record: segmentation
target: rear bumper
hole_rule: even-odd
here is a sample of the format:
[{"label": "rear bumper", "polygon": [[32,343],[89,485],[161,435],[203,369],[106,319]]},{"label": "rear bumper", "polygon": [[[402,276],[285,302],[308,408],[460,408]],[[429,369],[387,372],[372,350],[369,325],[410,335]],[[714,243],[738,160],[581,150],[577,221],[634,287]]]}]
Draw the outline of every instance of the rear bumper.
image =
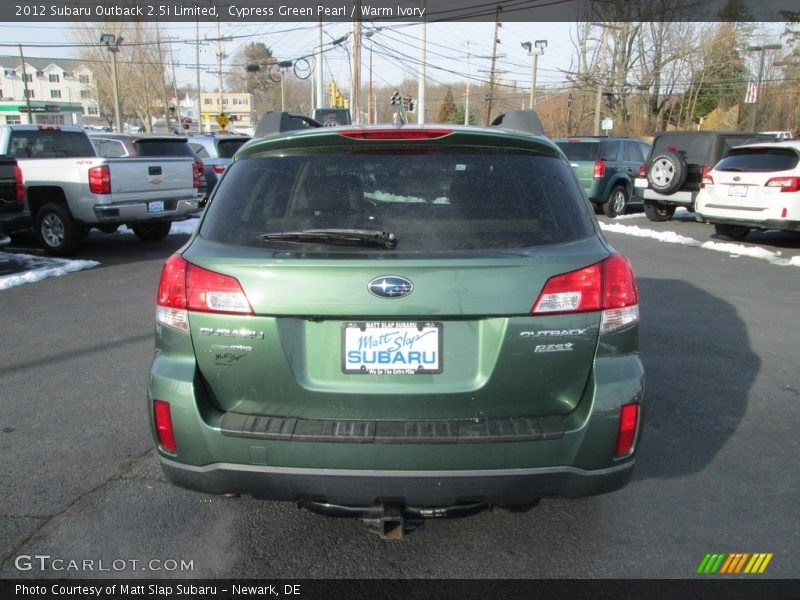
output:
[{"label": "rear bumper", "polygon": [[26,211],[15,213],[0,213],[0,238],[5,234],[9,234],[21,230],[26,229],[32,226],[32,218],[30,212]]},{"label": "rear bumper", "polygon": [[744,226],[756,229],[789,231],[800,232],[800,221],[796,221],[776,219],[771,219],[760,221],[756,220],[738,219],[723,217],[719,217],[701,214],[696,214],[695,217],[697,221],[710,224],[719,224],[739,226]]},{"label": "rear bumper", "polygon": [[157,212],[148,212],[148,202],[128,202],[105,205],[94,205],[95,220],[100,223],[122,223],[148,221],[156,219],[165,219],[172,220],[179,219],[192,214],[200,210],[199,203],[202,198],[201,196],[194,196],[190,198],[164,201],[164,210]]},{"label": "rear bumper", "polygon": [[640,188],[636,188],[637,195],[640,195],[646,201],[653,201],[665,204],[684,206],[693,206],[695,202],[698,192],[696,191],[678,191],[668,195],[662,194],[648,188],[644,189]]},{"label": "rear bumper", "polygon": [[472,502],[486,502],[492,504],[520,504],[532,502],[543,496],[581,497],[610,492],[624,487],[631,478],[635,460],[630,460],[610,468],[587,470],[571,467],[461,471],[378,471],[293,468],[219,463],[199,467],[179,463],[161,456],[161,466],[168,480],[178,486],[209,494],[240,493],[263,499],[288,501],[318,500],[350,506],[366,506],[387,501],[422,507],[450,506]]}]

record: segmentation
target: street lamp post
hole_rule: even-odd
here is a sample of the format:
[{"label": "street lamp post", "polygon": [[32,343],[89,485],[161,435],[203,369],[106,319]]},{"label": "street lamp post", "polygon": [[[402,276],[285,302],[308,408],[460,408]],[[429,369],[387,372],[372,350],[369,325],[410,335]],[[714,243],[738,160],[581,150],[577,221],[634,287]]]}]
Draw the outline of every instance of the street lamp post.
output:
[{"label": "street lamp post", "polygon": [[535,105],[536,88],[538,61],[538,57],[543,54],[548,43],[547,40],[536,40],[533,44],[529,41],[521,44],[522,47],[527,50],[528,56],[532,56],[532,82],[529,105],[532,110]]},{"label": "street lamp post", "polygon": [[111,52],[111,63],[113,86],[112,84],[115,115],[115,127],[117,132],[122,133],[121,115],[119,97],[119,85],[117,73],[117,60],[116,55],[123,40],[123,37],[117,37],[113,34],[101,34],[100,38],[100,42],[106,45],[107,49]]},{"label": "street lamp post", "polygon": [[763,71],[765,59],[765,54],[767,50],[780,50],[783,46],[780,44],[767,44],[760,46],[748,46],[746,51],[753,52],[760,52],[761,54],[759,62],[759,67],[757,89],[752,116],[751,125],[752,132],[756,132],[757,119],[761,94],[761,88],[763,75]]}]

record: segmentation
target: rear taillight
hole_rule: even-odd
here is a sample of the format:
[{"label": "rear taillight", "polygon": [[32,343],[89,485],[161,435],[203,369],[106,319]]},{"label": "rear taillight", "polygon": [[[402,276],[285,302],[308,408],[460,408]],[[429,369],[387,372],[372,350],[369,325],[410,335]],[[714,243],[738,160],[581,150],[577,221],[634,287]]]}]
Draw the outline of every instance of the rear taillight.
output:
[{"label": "rear taillight", "polygon": [[240,314],[254,314],[250,304],[238,280],[233,277],[210,271],[189,263],[176,253],[168,259],[163,267],[158,289],[156,317],[157,322],[180,331],[189,333],[188,311],[211,313]]},{"label": "rear taillight", "polygon": [[50,124],[40,124],[42,125],[38,125],[38,130],[43,131],[60,131],[61,129],[59,126]]},{"label": "rear taillight", "polygon": [[639,178],[646,178],[647,174],[647,168],[646,164],[642,164],[639,168],[638,175]]},{"label": "rear taillight", "polygon": [[593,175],[594,178],[601,178],[605,176],[606,168],[605,161],[601,160],[597,160],[594,164]]},{"label": "rear taillight", "polygon": [[177,452],[177,449],[171,417],[170,404],[161,400],[154,400],[153,405],[154,421],[156,434],[158,443],[162,450],[173,454]]},{"label": "rear taillight", "polygon": [[198,190],[200,186],[200,182],[203,172],[203,163],[200,161],[195,161],[194,165],[193,176],[193,187]]},{"label": "rear taillight", "polygon": [[714,181],[712,176],[705,173],[702,177],[701,184],[701,189],[703,189],[709,186],[713,186],[714,185]]},{"label": "rear taillight", "polygon": [[25,188],[24,179],[22,171],[18,165],[14,165],[15,178],[16,182],[16,199],[17,203],[23,203],[25,198]]},{"label": "rear taillight", "polygon": [[708,166],[703,166],[702,165],[700,175],[701,173],[701,181],[712,169],[712,167]]},{"label": "rear taillight", "polygon": [[795,192],[800,191],[800,177],[778,177],[769,179],[765,185],[772,188],[780,188],[780,192]]},{"label": "rear taillight", "polygon": [[223,165],[212,165],[212,168],[215,173],[219,175],[223,174],[225,172],[225,168],[227,168]]},{"label": "rear taillight", "polygon": [[638,294],[632,269],[628,259],[619,254],[614,254],[602,262],[571,272],[551,277],[546,283],[531,311],[533,315],[578,313],[602,310],[600,333],[610,333],[634,323],[639,320]]},{"label": "rear taillight", "polygon": [[93,167],[89,169],[89,188],[91,193],[98,194],[111,194],[110,170],[108,165],[102,165],[104,166]]},{"label": "rear taillight", "polygon": [[618,435],[615,450],[615,456],[620,457],[630,454],[632,452],[638,425],[639,411],[639,405],[636,403],[630,403],[621,406],[618,428]]}]

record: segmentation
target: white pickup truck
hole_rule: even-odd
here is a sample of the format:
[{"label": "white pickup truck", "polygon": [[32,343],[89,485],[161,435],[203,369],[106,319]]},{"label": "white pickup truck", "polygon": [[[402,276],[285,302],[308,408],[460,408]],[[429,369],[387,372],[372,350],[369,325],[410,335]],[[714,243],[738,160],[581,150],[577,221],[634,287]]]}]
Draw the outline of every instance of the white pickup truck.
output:
[{"label": "white pickup truck", "polygon": [[200,197],[198,191],[202,169],[192,158],[98,158],[89,138],[81,128],[44,125],[7,125],[0,127],[0,153],[15,157],[22,172],[27,192],[27,201],[36,234],[48,254],[61,256],[69,255],[77,249],[83,237],[93,227],[107,233],[115,231],[122,224],[128,225],[141,240],[156,241],[162,239],[169,233],[172,221],[181,220],[199,210]]}]

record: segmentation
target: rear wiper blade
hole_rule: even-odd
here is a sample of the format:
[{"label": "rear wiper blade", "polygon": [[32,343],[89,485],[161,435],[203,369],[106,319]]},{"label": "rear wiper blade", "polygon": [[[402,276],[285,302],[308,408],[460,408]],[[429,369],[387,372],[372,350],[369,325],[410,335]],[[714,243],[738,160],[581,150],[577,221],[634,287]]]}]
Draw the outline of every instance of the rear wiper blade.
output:
[{"label": "rear wiper blade", "polygon": [[309,229],[297,231],[276,232],[260,234],[259,238],[265,241],[284,241],[302,243],[325,243],[341,245],[361,246],[394,249],[398,242],[397,237],[392,233],[375,230],[351,229]]},{"label": "rear wiper blade", "polygon": [[742,172],[744,169],[741,167],[726,167],[718,170],[721,171],[738,172]]}]

